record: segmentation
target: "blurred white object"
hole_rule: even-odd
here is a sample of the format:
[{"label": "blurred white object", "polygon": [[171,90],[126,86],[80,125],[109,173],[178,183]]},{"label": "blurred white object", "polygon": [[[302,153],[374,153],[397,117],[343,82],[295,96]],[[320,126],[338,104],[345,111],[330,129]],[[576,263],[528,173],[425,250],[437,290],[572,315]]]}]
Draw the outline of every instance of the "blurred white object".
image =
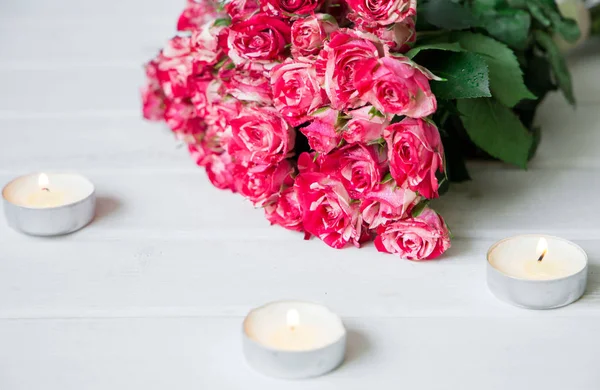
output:
[{"label": "blurred white object", "polygon": [[593,5],[594,1],[590,1],[586,4],[583,0],[556,0],[557,5],[563,17],[575,20],[581,32],[581,36],[576,42],[572,43],[565,41],[562,37],[555,35],[555,40],[558,46],[563,52],[574,48],[580,45],[589,37],[591,28],[591,18],[589,9]]}]

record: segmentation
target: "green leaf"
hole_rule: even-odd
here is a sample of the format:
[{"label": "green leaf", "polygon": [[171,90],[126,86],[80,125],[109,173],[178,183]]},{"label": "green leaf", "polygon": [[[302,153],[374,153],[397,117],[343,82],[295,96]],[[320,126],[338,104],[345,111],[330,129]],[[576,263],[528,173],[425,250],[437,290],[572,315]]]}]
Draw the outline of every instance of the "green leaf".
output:
[{"label": "green leaf", "polygon": [[416,204],[411,211],[411,216],[414,218],[418,217],[425,209],[428,205],[430,201],[426,199]]},{"label": "green leaf", "polygon": [[528,160],[530,160],[535,154],[541,141],[541,129],[539,126],[533,128],[533,132],[532,135],[533,139],[532,146],[529,152]]},{"label": "green leaf", "polygon": [[471,180],[467,170],[463,154],[460,147],[461,145],[459,140],[454,136],[447,136],[442,138],[444,149],[445,165],[445,169],[449,179],[452,182],[461,182]]},{"label": "green leaf", "polygon": [[477,26],[477,20],[468,7],[457,3],[451,0],[432,0],[422,5],[422,14],[425,20],[430,24],[444,29],[455,30],[460,30],[475,26]]},{"label": "green leaf", "polygon": [[498,11],[490,11],[480,14],[481,23],[490,35],[512,47],[522,50],[526,47],[529,35],[529,31],[531,26],[531,17],[529,13],[523,10],[515,9],[507,9]]},{"label": "green leaf", "polygon": [[393,179],[391,175],[392,174],[388,172],[384,177],[381,182],[380,184],[384,184],[392,181]]},{"label": "green leaf", "polygon": [[227,18],[218,18],[220,19],[216,19],[213,25],[213,26],[218,27],[224,26],[225,27],[231,25],[231,19]]},{"label": "green leaf", "polygon": [[214,69],[220,69],[229,59],[229,57],[225,56],[224,58],[220,60],[216,65],[215,63]]},{"label": "green leaf", "polygon": [[562,17],[555,2],[554,1],[534,0],[526,0],[526,4],[533,17],[543,26],[547,28],[550,27],[560,35],[568,42],[576,42],[581,35],[579,28],[574,20]]},{"label": "green leaf", "polygon": [[385,117],[377,108],[373,107],[369,110],[368,114],[369,114],[371,118],[375,117],[379,117],[383,118]]},{"label": "green leaf", "polygon": [[573,105],[575,104],[575,98],[573,93],[571,77],[570,73],[566,64],[565,59],[556,45],[555,41],[548,34],[538,29],[535,33],[535,39],[545,50],[557,82],[559,87],[563,93],[568,102]]},{"label": "green leaf", "polygon": [[440,197],[444,195],[449,191],[450,187],[450,183],[446,175],[442,173],[437,172],[436,176],[438,179],[438,193]]},{"label": "green leaf", "polygon": [[463,50],[457,42],[449,43],[442,42],[438,43],[428,44],[413,48],[406,53],[405,56],[411,59],[423,50],[437,50],[448,51],[459,52]]},{"label": "green leaf", "polygon": [[475,13],[479,13],[498,9],[502,8],[506,8],[506,0],[472,0],[472,8]]},{"label": "green leaf", "polygon": [[461,114],[461,120],[471,140],[479,147],[492,156],[525,169],[533,142],[533,137],[523,125],[518,118],[511,110],[492,98],[479,98],[481,99],[457,100],[457,106]]},{"label": "green leaf", "polygon": [[428,68],[437,75],[442,77],[447,81],[431,81],[430,83],[432,90],[438,99],[444,99],[449,100],[463,98],[491,97],[489,86],[488,71],[488,66],[482,57],[474,53],[463,52],[461,53],[452,53],[436,56],[436,58]]},{"label": "green leaf", "polygon": [[505,106],[512,107],[520,101],[524,99],[536,99],[536,96],[531,93],[524,84],[522,71],[516,58],[512,50],[505,45],[490,37],[480,34],[464,32],[462,33],[456,33],[453,35],[458,41],[462,47],[468,50],[482,55],[488,65],[490,88],[493,96]]}]

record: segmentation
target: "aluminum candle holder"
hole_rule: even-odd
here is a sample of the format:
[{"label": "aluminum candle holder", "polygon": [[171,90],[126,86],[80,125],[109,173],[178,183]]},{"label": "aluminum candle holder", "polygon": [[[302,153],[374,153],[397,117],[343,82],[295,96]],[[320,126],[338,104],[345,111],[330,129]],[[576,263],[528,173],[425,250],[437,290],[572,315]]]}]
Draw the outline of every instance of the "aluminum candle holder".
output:
[{"label": "aluminum candle holder", "polygon": [[287,379],[299,379],[320,376],[338,367],[343,362],[346,345],[346,331],[339,316],[323,306],[307,302],[293,301],[280,301],[268,304],[252,310],[244,320],[242,332],[244,354],[249,365],[256,370],[268,376]]},{"label": "aluminum candle holder", "polygon": [[51,236],[67,234],[78,230],[90,223],[95,214],[96,199],[94,186],[88,179],[80,175],[72,174],[46,174],[42,173],[18,177],[6,185],[2,192],[4,211],[8,225],[14,229],[30,235],[39,236]]},{"label": "aluminum candle holder", "polygon": [[541,235],[522,235],[505,239],[494,244],[488,251],[486,264],[487,270],[487,281],[490,291],[501,300],[516,306],[529,309],[549,309],[558,308],[569,304],[580,298],[584,292],[586,287],[588,270],[588,257],[581,247],[567,240],[557,237]]}]

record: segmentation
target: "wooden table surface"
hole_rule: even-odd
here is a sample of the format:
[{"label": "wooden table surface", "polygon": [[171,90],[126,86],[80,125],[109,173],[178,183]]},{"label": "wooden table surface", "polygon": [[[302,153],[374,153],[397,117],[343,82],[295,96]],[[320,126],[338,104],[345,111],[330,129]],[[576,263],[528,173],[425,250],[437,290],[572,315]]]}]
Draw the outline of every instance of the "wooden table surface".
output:
[{"label": "wooden table surface", "polygon": [[[591,42],[570,57],[579,106],[573,111],[558,94],[548,97],[536,119],[543,128],[543,144],[527,172],[496,163],[470,164],[474,181],[457,187],[436,204],[455,233],[453,247],[442,260],[416,263],[377,253],[372,244],[362,249],[331,250],[318,240],[304,241],[301,235],[268,225],[262,214],[239,196],[216,190],[164,127],[141,120],[138,91],[144,78],[141,66],[174,31],[174,23],[184,0],[127,0],[81,1],[5,0],[0,7],[0,186],[19,174],[35,171],[75,170],[88,176],[96,185],[99,198],[97,218],[87,229],[59,238],[33,238],[14,232],[0,220],[0,390],[190,389],[322,389],[591,390],[600,388],[600,165],[600,41]],[[241,321],[249,308],[284,297],[322,302],[342,315],[349,331],[348,357],[342,367],[328,376],[291,383],[264,377],[247,368],[241,352]],[[581,244],[591,259],[588,290],[579,302],[557,311],[526,311],[496,301],[485,286],[485,251],[495,241],[512,234],[533,232],[560,235]]]}]

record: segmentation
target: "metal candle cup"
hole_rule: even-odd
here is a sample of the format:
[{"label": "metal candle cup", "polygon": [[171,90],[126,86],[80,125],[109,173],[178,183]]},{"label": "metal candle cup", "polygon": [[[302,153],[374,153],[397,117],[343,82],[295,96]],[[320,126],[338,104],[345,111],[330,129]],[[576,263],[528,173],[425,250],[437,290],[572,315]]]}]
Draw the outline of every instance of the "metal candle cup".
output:
[{"label": "metal candle cup", "polygon": [[343,362],[346,345],[346,331],[339,316],[323,306],[307,302],[293,301],[280,301],[267,304],[251,311],[244,320],[242,332],[244,354],[249,365],[256,370],[268,376],[289,379],[299,379],[320,376],[338,367]]},{"label": "metal candle cup", "polygon": [[[567,240],[557,237],[542,235],[522,235],[504,239],[492,245],[487,254],[487,281],[490,291],[501,300],[516,306],[529,309],[551,309],[568,305],[581,297],[586,288],[588,269],[588,257],[581,247]],[[547,253],[540,254],[539,242],[547,242]]]},{"label": "metal candle cup", "polygon": [[67,234],[78,230],[87,225],[94,218],[96,201],[94,185],[86,178],[76,174],[48,174],[39,173],[19,177],[11,181],[4,187],[2,192],[4,211],[9,226],[26,234],[38,236],[51,236]]}]

